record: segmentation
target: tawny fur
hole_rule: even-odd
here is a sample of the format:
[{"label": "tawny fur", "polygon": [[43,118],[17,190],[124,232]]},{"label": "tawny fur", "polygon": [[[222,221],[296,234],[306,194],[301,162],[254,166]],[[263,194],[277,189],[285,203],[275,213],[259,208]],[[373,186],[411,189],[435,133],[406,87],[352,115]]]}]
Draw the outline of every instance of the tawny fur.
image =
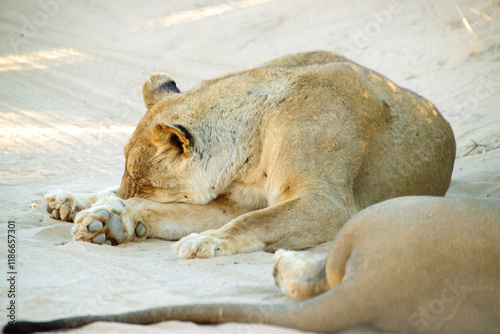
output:
[{"label": "tawny fur", "polygon": [[[449,185],[455,156],[455,143],[451,127],[428,100],[395,84],[383,76],[341,56],[326,52],[309,52],[279,58],[256,68],[230,74],[205,82],[184,93],[179,93],[171,78],[164,74],[155,74],[144,85],[144,99],[148,110],[125,147],[126,166],[121,185],[116,192],[101,196],[65,194],[45,196],[50,209],[64,220],[75,220],[74,240],[90,241],[100,233],[117,243],[113,230],[89,231],[88,226],[96,220],[106,223],[106,218],[117,214],[122,221],[127,241],[153,237],[179,241],[177,251],[180,258],[207,257],[281,248],[298,249],[332,240],[350,216],[364,208],[390,198],[411,195],[444,195]],[[79,199],[78,212],[71,211],[73,204],[68,198]],[[144,226],[147,233],[137,235],[137,226]]]}]

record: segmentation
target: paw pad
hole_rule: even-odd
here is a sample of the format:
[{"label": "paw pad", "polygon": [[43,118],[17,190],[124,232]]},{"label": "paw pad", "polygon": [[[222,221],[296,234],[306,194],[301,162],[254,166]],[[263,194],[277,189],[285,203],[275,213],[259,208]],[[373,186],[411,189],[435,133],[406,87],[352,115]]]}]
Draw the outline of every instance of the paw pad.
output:
[{"label": "paw pad", "polygon": [[146,229],[144,225],[140,222],[138,222],[138,223],[135,230],[135,234],[139,237],[144,237],[146,233]]},{"label": "paw pad", "polygon": [[122,243],[127,239],[127,235],[125,231],[125,227],[121,219],[118,215],[114,214],[112,214],[108,222],[108,228],[110,232],[109,235],[117,244],[121,244]]},{"label": "paw pad", "polygon": [[98,244],[102,244],[106,241],[106,237],[104,233],[102,234],[100,234],[91,239],[92,243]]},{"label": "paw pad", "polygon": [[[106,210],[102,210],[96,213],[101,219],[92,221],[87,227],[87,230],[91,233],[98,233],[103,230],[103,233],[98,234],[91,239],[91,243],[100,244],[115,245],[120,244],[127,240],[127,236],[124,225],[121,219],[117,214],[111,213],[111,216]],[[143,225],[144,232],[145,234],[145,229]]]},{"label": "paw pad", "polygon": [[97,232],[103,229],[103,224],[99,221],[95,220],[97,221],[92,222],[88,227],[88,230],[91,232]]}]

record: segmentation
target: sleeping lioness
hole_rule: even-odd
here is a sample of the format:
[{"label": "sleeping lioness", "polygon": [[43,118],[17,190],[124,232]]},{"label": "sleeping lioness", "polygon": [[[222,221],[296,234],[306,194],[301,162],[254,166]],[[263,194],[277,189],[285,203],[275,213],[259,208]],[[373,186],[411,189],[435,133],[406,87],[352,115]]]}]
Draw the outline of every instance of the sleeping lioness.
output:
[{"label": "sleeping lioness", "polygon": [[116,315],[79,317],[39,323],[21,322],[4,327],[4,333],[27,333],[77,327],[97,321],[109,321],[146,324],[167,320],[193,321],[201,323],[241,322],[271,324],[318,332],[332,332],[361,326],[386,332],[429,333],[500,333],[500,206],[485,201],[421,196],[396,198],[370,207],[353,216],[336,236],[327,259],[316,263],[304,260],[298,252],[277,252],[275,264],[275,279],[281,288],[299,298],[315,297],[299,302],[275,305],[268,304],[260,305],[217,304],[172,306]]},{"label": "sleeping lioness", "polygon": [[203,258],[263,250],[300,249],[332,240],[348,219],[359,210],[390,198],[411,195],[444,195],[449,185],[455,157],[455,143],[451,127],[428,100],[395,84],[383,76],[338,55],[326,52],[309,52],[279,58],[256,68],[226,75],[203,83],[182,94],[173,80],[164,74],[154,74],[142,89],[147,110],[125,148],[126,165],[121,185],[116,191],[79,195],[60,192],[46,195],[48,210],[56,218],[74,223],[73,239],[103,244],[116,244],[153,237],[176,241],[179,258]]}]

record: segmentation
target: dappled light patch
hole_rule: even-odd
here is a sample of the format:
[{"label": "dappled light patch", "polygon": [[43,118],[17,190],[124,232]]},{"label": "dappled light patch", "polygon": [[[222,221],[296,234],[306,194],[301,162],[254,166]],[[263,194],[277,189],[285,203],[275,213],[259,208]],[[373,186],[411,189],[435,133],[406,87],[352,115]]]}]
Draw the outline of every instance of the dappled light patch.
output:
[{"label": "dappled light patch", "polygon": [[17,54],[0,57],[0,72],[15,71],[39,69],[44,69],[53,66],[58,66],[62,64],[73,63],[86,59],[88,56],[72,48],[59,48],[57,49],[42,50],[28,54],[19,55]]}]

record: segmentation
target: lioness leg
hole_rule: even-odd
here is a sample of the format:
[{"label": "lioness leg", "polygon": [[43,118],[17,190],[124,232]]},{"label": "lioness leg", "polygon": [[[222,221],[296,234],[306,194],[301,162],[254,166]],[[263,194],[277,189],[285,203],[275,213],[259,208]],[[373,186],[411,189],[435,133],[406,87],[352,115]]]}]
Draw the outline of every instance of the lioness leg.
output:
[{"label": "lioness leg", "polygon": [[[332,240],[343,224],[353,214],[345,203],[332,194],[322,195],[310,192],[303,195],[263,209],[251,212],[236,218],[217,230],[209,230],[199,234],[192,234],[180,240],[177,245],[177,251],[180,258],[205,258],[264,250],[274,251],[279,248],[292,249],[305,248]],[[352,198],[346,202],[352,202]]]},{"label": "lioness leg", "polygon": [[114,196],[110,196],[97,202],[90,208],[81,212],[76,216],[75,225],[72,232],[75,240],[89,241],[99,244],[105,243],[114,245],[133,240],[141,240],[151,237],[169,240],[178,240],[188,234],[221,227],[233,218],[250,210],[237,205],[233,202],[222,197],[215,200],[205,205],[199,205],[180,203],[160,203],[145,199],[135,198],[124,200]]}]

